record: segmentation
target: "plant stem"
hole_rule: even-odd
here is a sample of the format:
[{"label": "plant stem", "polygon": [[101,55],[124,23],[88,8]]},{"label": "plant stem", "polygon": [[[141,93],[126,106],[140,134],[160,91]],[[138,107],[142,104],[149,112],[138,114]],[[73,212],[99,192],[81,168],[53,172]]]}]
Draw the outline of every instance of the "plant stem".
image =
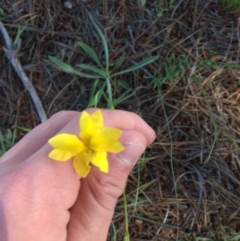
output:
[{"label": "plant stem", "polygon": [[123,241],[130,241],[130,237],[128,227],[128,212],[127,207],[126,192],[126,188],[123,193],[124,207],[125,224],[125,228],[124,237]]},{"label": "plant stem", "polygon": [[114,109],[112,99],[112,89],[110,79],[108,76],[106,79],[107,86],[108,98],[108,106],[106,106],[110,109]]}]

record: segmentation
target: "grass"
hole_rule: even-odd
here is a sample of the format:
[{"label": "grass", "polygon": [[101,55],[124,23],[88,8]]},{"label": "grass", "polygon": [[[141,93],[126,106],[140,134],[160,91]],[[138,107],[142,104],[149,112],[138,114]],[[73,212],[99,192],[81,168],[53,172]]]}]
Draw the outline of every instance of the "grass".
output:
[{"label": "grass", "polygon": [[[77,64],[76,66],[86,71],[90,71],[90,73],[82,72],[71,66],[52,56],[49,56],[50,60],[61,70],[67,73],[73,74],[91,79],[96,79],[95,84],[93,88],[94,92],[91,93],[91,98],[88,107],[92,107],[93,103],[94,103],[95,108],[100,100],[102,95],[104,96],[107,102],[107,108],[112,109],[117,105],[123,101],[131,96],[127,91],[121,95],[117,100],[113,100],[113,95],[112,90],[111,79],[118,76],[131,72],[135,71],[155,61],[160,56],[151,56],[142,60],[129,68],[121,70],[118,72],[114,72],[112,73],[109,69],[109,50],[107,40],[102,31],[95,21],[91,15],[89,15],[90,21],[98,35],[103,46],[105,58],[105,68],[102,66],[98,57],[94,50],[88,45],[82,42],[78,42],[78,45],[88,54],[98,67],[87,64]],[[105,80],[103,84],[101,90],[97,89],[97,93],[95,93],[97,83],[100,78]],[[116,67],[121,67],[124,60],[124,54],[116,62]],[[121,83],[125,83],[125,87],[127,82],[116,80]],[[106,93],[104,90],[106,86]]]},{"label": "grass", "polygon": [[[197,241],[202,240],[239,240],[239,234],[240,203],[239,180],[239,103],[239,49],[234,14],[223,13],[221,5],[213,3],[202,6],[194,1],[187,0],[177,5],[175,1],[131,1],[127,3],[123,1],[107,3],[100,1],[79,6],[78,11],[68,11],[55,4],[50,6],[51,22],[45,12],[45,7],[40,4],[37,9],[45,16],[40,15],[29,6],[21,4],[13,5],[14,11],[3,7],[6,25],[11,36],[18,36],[18,31],[29,22],[21,36],[22,46],[20,57],[24,68],[35,85],[50,116],[57,111],[64,109],[80,111],[90,106],[116,108],[136,112],[153,127],[157,135],[155,142],[146,152],[130,175],[124,196],[119,199],[109,233],[108,240],[157,240]],[[12,69],[1,59],[4,68],[0,91],[0,104],[4,102],[1,123],[8,130],[15,117],[13,113],[17,113],[17,124],[31,128],[37,124],[37,118],[28,98],[17,79],[10,75]],[[8,142],[8,149],[14,142],[13,134]],[[24,10],[29,12],[28,16],[23,15]]]},{"label": "grass", "polygon": [[17,141],[17,131],[19,130],[25,133],[29,132],[30,130],[30,129],[18,126],[17,126],[13,129],[8,129],[6,133],[4,135],[0,130],[0,157],[3,156],[4,153],[12,147],[14,146]]},{"label": "grass", "polygon": [[227,10],[231,12],[238,13],[240,12],[240,4],[239,0],[220,0],[220,1],[226,9]]},{"label": "grass", "polygon": [[0,134],[0,144],[1,148],[0,153],[0,157],[9,149],[13,146],[14,146],[14,145],[16,141],[16,129],[15,129],[12,131],[8,130],[6,135],[4,136],[1,131]]},{"label": "grass", "polygon": [[212,234],[207,237],[198,237],[195,235],[192,236],[188,239],[183,239],[179,241],[182,241],[216,241],[239,241],[240,239],[240,234],[235,232],[232,228],[227,227],[223,227],[222,230],[219,231],[214,234]]}]

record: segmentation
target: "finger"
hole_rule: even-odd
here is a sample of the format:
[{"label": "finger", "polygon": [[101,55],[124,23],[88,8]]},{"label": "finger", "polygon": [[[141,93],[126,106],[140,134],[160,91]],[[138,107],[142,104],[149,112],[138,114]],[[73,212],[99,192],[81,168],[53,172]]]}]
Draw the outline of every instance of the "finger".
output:
[{"label": "finger", "polygon": [[123,193],[127,178],[134,165],[145,149],[148,143],[145,135],[136,130],[126,130],[121,137],[121,141],[125,146],[125,151],[119,155],[115,155],[113,154],[109,155],[109,160],[110,168],[108,174],[102,173],[96,168],[93,167],[89,175],[86,179],[82,179],[81,184],[81,188],[76,202],[71,210],[71,218],[68,227],[68,241],[83,240],[94,241],[96,240],[101,241],[105,241],[107,238],[108,229],[111,222],[118,197]]},{"label": "finger", "polygon": [[11,160],[15,163],[9,164],[11,163],[8,164],[14,166],[14,164],[21,163],[42,147],[48,140],[50,138],[60,131],[64,126],[77,116],[79,116],[79,112],[73,111],[62,111],[53,115],[52,117],[42,124],[39,125],[31,131],[24,137],[13,147],[7,152],[5,153],[1,159],[0,163]]}]

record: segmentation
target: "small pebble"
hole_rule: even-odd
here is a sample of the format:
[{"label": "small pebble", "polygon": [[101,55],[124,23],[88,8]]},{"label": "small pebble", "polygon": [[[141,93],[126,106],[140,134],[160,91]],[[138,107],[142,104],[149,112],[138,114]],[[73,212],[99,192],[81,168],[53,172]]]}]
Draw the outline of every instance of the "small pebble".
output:
[{"label": "small pebble", "polygon": [[72,9],[72,7],[73,7],[71,2],[67,1],[64,2],[64,7],[68,9]]}]

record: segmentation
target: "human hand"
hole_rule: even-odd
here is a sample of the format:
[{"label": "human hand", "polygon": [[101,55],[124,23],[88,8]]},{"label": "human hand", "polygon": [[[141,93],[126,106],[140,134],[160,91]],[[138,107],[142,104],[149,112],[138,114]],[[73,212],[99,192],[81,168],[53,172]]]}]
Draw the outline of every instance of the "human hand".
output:
[{"label": "human hand", "polygon": [[[140,117],[133,113],[117,110],[102,110],[105,126],[115,127],[124,130],[119,142],[125,146],[125,150],[119,154],[108,154],[109,164],[109,174],[101,173],[97,168],[93,166],[90,173],[85,179],[81,179],[73,169],[72,160],[65,162],[56,162],[47,157],[52,148],[47,142],[52,137],[58,133],[64,132],[77,135],[79,133],[78,124],[80,113],[72,111],[63,111],[54,115],[46,122],[38,126],[29,133],[0,159],[0,241],[24,241],[28,240],[41,241],[106,241],[108,229],[113,216],[114,210],[118,197],[122,194],[129,174],[137,160],[145,150],[146,146],[152,143],[155,138],[154,132]],[[87,112],[92,112],[95,110],[90,108]]]}]

